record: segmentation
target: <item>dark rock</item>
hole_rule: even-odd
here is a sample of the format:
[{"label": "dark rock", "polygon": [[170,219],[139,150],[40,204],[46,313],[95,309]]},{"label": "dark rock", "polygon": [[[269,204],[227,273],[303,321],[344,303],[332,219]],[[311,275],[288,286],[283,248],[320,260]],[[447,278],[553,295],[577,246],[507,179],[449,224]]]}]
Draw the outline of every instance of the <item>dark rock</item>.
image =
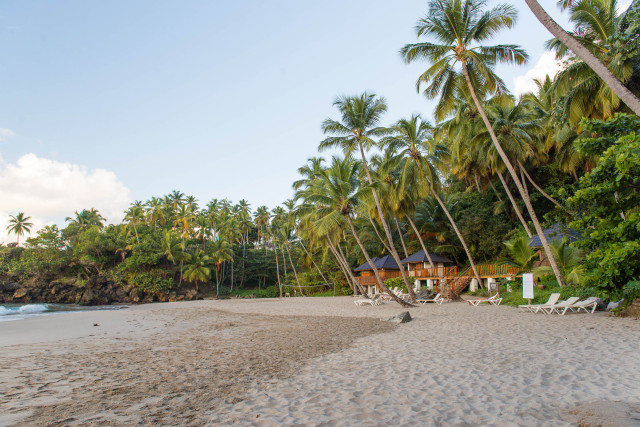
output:
[{"label": "dark rock", "polygon": [[132,302],[135,303],[139,303],[144,297],[144,291],[138,288],[134,287],[132,287],[129,291],[129,298],[130,296]]},{"label": "dark rock", "polygon": [[392,316],[386,319],[385,320],[389,322],[396,323],[406,323],[412,320],[410,313],[407,311],[394,316]]},{"label": "dark rock", "polygon": [[13,297],[15,299],[20,299],[26,297],[29,293],[29,289],[25,288],[19,288],[14,292]]}]

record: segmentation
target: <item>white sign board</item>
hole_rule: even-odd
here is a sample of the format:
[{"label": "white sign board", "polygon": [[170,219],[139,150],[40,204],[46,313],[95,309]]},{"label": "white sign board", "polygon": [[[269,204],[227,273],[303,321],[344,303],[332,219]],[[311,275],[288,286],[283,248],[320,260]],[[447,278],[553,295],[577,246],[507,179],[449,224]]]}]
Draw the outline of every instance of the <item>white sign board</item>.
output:
[{"label": "white sign board", "polygon": [[523,277],[523,298],[526,299],[533,299],[534,297],[534,291],[533,284],[534,286],[533,278],[533,274],[529,273],[524,273],[522,277]]}]

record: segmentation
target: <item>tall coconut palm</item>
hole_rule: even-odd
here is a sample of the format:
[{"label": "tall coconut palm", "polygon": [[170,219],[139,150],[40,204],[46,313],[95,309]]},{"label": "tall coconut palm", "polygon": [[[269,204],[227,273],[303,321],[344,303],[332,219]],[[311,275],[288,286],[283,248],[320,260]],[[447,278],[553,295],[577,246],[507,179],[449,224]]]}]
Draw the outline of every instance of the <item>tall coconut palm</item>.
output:
[{"label": "tall coconut palm", "polygon": [[185,270],[184,275],[185,281],[190,282],[195,282],[196,290],[199,290],[198,282],[206,282],[210,277],[210,270],[207,266],[211,260],[209,256],[199,249],[196,249],[193,254],[190,254]]},{"label": "tall coconut palm", "polygon": [[555,38],[569,49],[579,58],[591,68],[604,82],[636,115],[640,116],[640,99],[631,92],[598,57],[566,31],[550,17],[537,0],[525,0],[526,3],[536,17]]},{"label": "tall coconut palm", "polygon": [[[570,6],[570,20],[575,26],[575,30],[569,34],[601,60],[620,81],[631,88],[640,84],[640,72],[638,68],[638,55],[627,54],[629,44],[634,44],[630,39],[622,46],[611,38],[620,37],[623,32],[621,25],[622,15],[618,13],[619,2],[615,0],[584,0],[572,2]],[[557,73],[553,88],[562,94],[565,113],[573,127],[577,126],[583,117],[606,119],[612,117],[615,112],[621,110],[620,99],[602,79],[591,69],[587,63],[572,56],[567,56],[570,52],[558,38],[547,41],[547,48],[556,51],[557,59],[566,59],[569,65]]]},{"label": "tall coconut palm", "polygon": [[232,246],[226,240],[218,239],[212,242],[209,247],[208,254],[210,261],[215,265],[216,285],[216,297],[218,297],[221,277],[220,272],[221,266],[226,262],[232,262],[233,258]]},{"label": "tall coconut palm", "polygon": [[[428,194],[435,198],[445,213],[464,249],[478,283],[482,283],[475,264],[464,238],[445,204],[437,193],[440,181],[438,167],[442,160],[447,154],[445,149],[435,138],[435,129],[427,122],[423,121],[421,117],[415,115],[408,119],[402,119],[392,127],[394,135],[385,139],[385,143],[397,150],[401,150],[403,158],[398,186],[401,195],[406,195],[411,191],[417,192],[414,196],[425,198]],[[433,264],[416,226],[412,223],[415,232],[419,237],[421,245],[433,268]]]},{"label": "tall coconut palm", "polygon": [[180,262],[180,277],[178,286],[181,285],[183,277],[183,263],[187,255],[185,251],[185,247],[184,242],[180,240],[180,239],[173,230],[165,230],[164,232],[162,244],[163,254],[167,259],[169,261],[175,265],[178,262]]},{"label": "tall coconut palm", "polygon": [[354,226],[352,217],[355,209],[370,190],[367,186],[360,186],[358,177],[360,164],[349,157],[342,159],[333,156],[331,166],[323,172],[318,182],[302,194],[306,202],[316,205],[318,218],[315,224],[317,231],[320,235],[326,235],[332,232],[344,222],[348,224],[354,238],[362,253],[374,272],[379,290],[387,293],[402,306],[409,306],[406,302],[400,299],[386,287],[368,252],[364,246]]},{"label": "tall coconut palm", "polygon": [[30,234],[31,228],[34,224],[28,221],[32,218],[29,216],[25,216],[24,212],[18,212],[17,215],[10,215],[9,224],[6,229],[7,229],[8,233],[14,233],[17,237],[17,244],[19,245],[21,236],[24,236],[25,232]]},{"label": "tall coconut palm", "polygon": [[129,208],[125,213],[125,217],[124,219],[129,225],[133,227],[135,233],[136,239],[136,243],[140,244],[137,230],[137,225],[144,221],[144,211],[141,201],[135,201]]},{"label": "tall coconut palm", "polygon": [[90,210],[84,209],[81,212],[75,211],[75,217],[66,217],[65,221],[78,225],[80,229],[85,229],[92,226],[95,226],[101,229],[104,227],[104,222],[106,219],[100,214],[98,210],[91,208]]},{"label": "tall coconut palm", "polygon": [[[429,4],[429,11],[427,16],[419,21],[416,27],[417,36],[430,36],[442,44],[427,42],[406,45],[400,50],[407,64],[419,59],[427,59],[433,64],[420,76],[417,83],[418,89],[422,83],[428,84],[424,95],[434,98],[440,95],[441,100],[451,98],[459,91],[461,73],[466,82],[469,92],[499,155],[510,174],[524,202],[560,286],[565,284],[527,193],[507,155],[498,140],[491,123],[476,93],[476,87],[481,87],[488,93],[505,92],[504,82],[496,75],[493,69],[497,63],[507,63],[524,64],[529,56],[518,45],[505,45],[485,46],[479,44],[488,40],[501,30],[514,27],[517,17],[517,10],[511,5],[502,4],[486,11],[486,0],[431,0]],[[454,67],[459,63],[461,67],[461,72]]]},{"label": "tall coconut palm", "polygon": [[389,134],[389,130],[379,126],[382,115],[387,111],[387,106],[384,98],[379,98],[374,94],[369,94],[365,92],[359,96],[341,96],[335,99],[334,104],[338,109],[341,115],[341,122],[328,118],[322,123],[323,133],[332,135],[321,142],[319,146],[320,151],[330,148],[340,148],[346,156],[350,156],[356,149],[360,152],[364,169],[377,210],[391,250],[391,254],[400,269],[403,280],[413,303],[416,299],[415,294],[409,282],[406,271],[402,266],[400,257],[394,245],[391,230],[386,220],[378,194],[373,185],[372,175],[367,162],[366,151],[377,145],[376,139]]}]

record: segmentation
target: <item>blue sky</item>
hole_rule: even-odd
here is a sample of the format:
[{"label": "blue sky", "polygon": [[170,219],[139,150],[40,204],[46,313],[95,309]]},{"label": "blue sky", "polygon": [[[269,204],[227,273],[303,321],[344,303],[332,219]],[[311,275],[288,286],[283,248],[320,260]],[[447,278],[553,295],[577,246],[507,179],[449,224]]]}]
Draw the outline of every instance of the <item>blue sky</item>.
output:
[{"label": "blue sky", "polygon": [[[414,24],[426,11],[426,0],[394,2],[378,0],[326,1],[145,1],[4,1],[0,7],[0,128],[5,130],[0,146],[0,192],[15,191],[17,179],[25,179],[24,193],[0,204],[0,215],[31,209],[45,222],[59,219],[88,203],[100,207],[119,193],[118,202],[107,208],[111,217],[129,200],[144,199],[178,189],[205,202],[212,198],[248,199],[254,207],[264,203],[272,207],[290,196],[296,169],[317,152],[322,119],[336,115],[331,104],[336,95],[371,91],[385,96],[389,104],[388,123],[416,112],[431,117],[432,103],[416,93],[414,81],[427,64],[404,65],[397,52],[406,43],[415,42]],[[503,34],[494,41],[520,44],[529,52],[532,61],[525,67],[499,67],[498,72],[513,90],[515,78],[534,68],[543,53],[543,44],[550,36],[519,0],[520,20],[516,28]],[[52,200],[39,202],[38,193],[57,194],[58,206],[70,195],[50,189],[56,183],[79,196],[69,202],[67,213],[43,207]],[[566,26],[553,1],[545,0],[542,4]],[[71,185],[56,175],[65,168],[74,170]],[[44,172],[30,174],[45,163]],[[94,184],[78,183],[86,178]]]}]

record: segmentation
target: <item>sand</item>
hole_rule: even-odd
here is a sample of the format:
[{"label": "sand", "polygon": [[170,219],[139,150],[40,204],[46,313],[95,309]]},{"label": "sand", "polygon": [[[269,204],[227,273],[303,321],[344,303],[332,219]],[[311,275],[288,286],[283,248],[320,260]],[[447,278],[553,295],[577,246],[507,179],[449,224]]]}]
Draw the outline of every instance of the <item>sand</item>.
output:
[{"label": "sand", "polygon": [[378,425],[577,425],[638,425],[640,421],[640,321],[612,318],[605,314],[564,316],[524,313],[510,307],[470,306],[461,302],[410,308],[414,321],[396,326],[379,319],[404,311],[393,302],[377,307],[356,307],[350,297],[335,298],[288,298],[284,300],[222,300],[143,305],[117,311],[73,313],[0,323],[0,425],[107,425]]}]

